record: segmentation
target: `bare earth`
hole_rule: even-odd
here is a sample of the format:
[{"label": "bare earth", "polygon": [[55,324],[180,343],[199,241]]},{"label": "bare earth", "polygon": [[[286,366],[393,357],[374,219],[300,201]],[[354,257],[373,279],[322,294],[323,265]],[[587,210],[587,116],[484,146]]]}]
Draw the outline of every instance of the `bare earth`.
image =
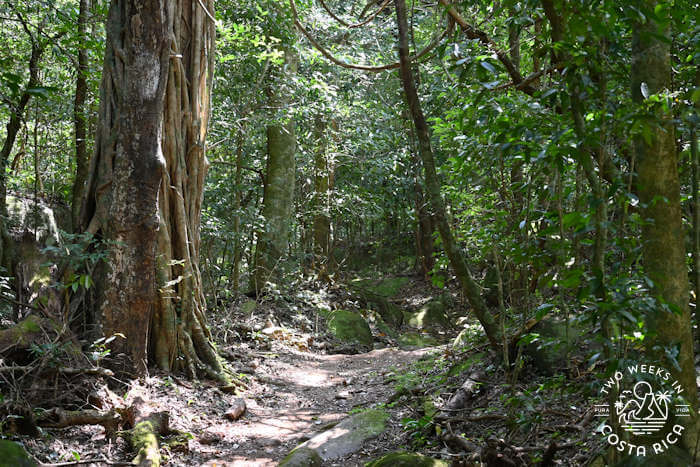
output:
[{"label": "bare earth", "polygon": [[[240,355],[246,366],[255,368],[255,374],[248,380],[249,390],[242,394],[248,410],[238,421],[229,421],[223,416],[237,396],[225,393],[210,383],[193,383],[162,375],[151,375],[139,388],[130,388],[146,395],[158,409],[170,411],[172,428],[193,435],[184,443],[177,444],[162,440],[165,466],[275,466],[297,445],[338,422],[350,412],[384,403],[394,392],[394,386],[385,380],[426,353],[430,349],[415,350],[381,349],[358,355],[326,355],[297,350],[275,340],[270,351],[246,350]],[[25,439],[24,444],[40,462],[53,463],[81,459],[83,465],[106,465],[100,461],[129,462],[133,456],[125,442],[120,438],[113,442],[106,439],[101,426],[82,426],[59,430],[47,430],[39,439]],[[359,452],[326,464],[341,466],[360,465],[394,448],[401,432],[398,413],[393,413],[385,433],[367,442]],[[94,464],[84,462],[95,458]]]}]

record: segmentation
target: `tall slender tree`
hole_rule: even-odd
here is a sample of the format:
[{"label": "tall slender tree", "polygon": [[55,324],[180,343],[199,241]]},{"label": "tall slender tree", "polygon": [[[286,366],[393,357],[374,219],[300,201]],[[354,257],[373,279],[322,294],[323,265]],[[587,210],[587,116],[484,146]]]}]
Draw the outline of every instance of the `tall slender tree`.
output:
[{"label": "tall slender tree", "polygon": [[[280,271],[280,262],[289,245],[295,190],[295,162],[296,144],[295,127],[288,97],[278,83],[274,83],[269,92],[271,107],[278,111],[275,122],[267,127],[267,158],[262,215],[264,219],[264,226],[257,234],[257,239],[254,269],[251,278],[251,288],[257,294],[263,290],[267,282],[276,282]],[[287,48],[285,52],[283,75],[288,77],[296,73],[297,65],[297,58],[293,50]]]},{"label": "tall slender tree", "polygon": [[685,235],[682,224],[678,163],[673,116],[667,105],[647,99],[653,95],[662,96],[671,89],[671,66],[668,9],[654,0],[644,2],[645,11],[656,12],[641,23],[635,25],[632,50],[631,86],[633,99],[652,117],[647,120],[647,135],[636,135],[634,145],[637,161],[637,191],[643,211],[642,244],[643,264],[646,275],[652,280],[658,301],[655,311],[647,318],[652,335],[645,341],[651,354],[672,372],[683,388],[683,396],[693,409],[685,421],[684,442],[692,454],[697,448],[697,412],[698,398],[694,360],[691,316],[689,308],[689,284],[685,250]]},{"label": "tall slender tree", "polygon": [[476,316],[482,326],[491,345],[497,351],[503,350],[502,334],[499,327],[481,295],[480,288],[471,275],[468,261],[460,250],[454,237],[447,215],[435,164],[430,138],[430,132],[420,102],[411,66],[408,41],[408,25],[405,0],[395,0],[398,30],[398,47],[400,63],[399,74],[404,91],[407,104],[415,127],[418,144],[418,152],[423,164],[427,196],[429,200],[437,229],[441,238],[447,256],[464,293],[473,309]]},{"label": "tall slender tree", "polygon": [[88,12],[90,8],[90,0],[80,0],[77,26],[78,44],[76,67],[76,79],[74,103],[74,131],[76,158],[76,173],[72,191],[72,226],[75,231],[80,231],[80,211],[85,193],[85,188],[89,167],[89,158],[87,150],[87,117],[85,105],[87,94],[88,53],[86,45]]}]

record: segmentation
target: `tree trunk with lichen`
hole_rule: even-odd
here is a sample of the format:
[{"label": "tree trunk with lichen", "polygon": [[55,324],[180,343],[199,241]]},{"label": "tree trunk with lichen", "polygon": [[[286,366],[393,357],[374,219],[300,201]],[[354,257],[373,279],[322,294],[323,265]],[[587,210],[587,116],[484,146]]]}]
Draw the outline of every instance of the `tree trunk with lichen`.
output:
[{"label": "tree trunk with lichen", "polygon": [[[264,228],[256,233],[256,246],[254,266],[251,276],[251,289],[256,296],[265,290],[267,283],[277,283],[281,272],[280,262],[287,250],[289,245],[295,194],[295,159],[296,147],[295,126],[287,98],[283,89],[279,88],[271,92],[270,98],[272,107],[278,110],[277,121],[267,128],[267,161],[262,214],[264,219]],[[285,50],[285,75],[296,74],[297,58],[292,50]]]},{"label": "tree trunk with lichen", "polygon": [[213,1],[183,0],[113,0],[108,17],[106,47],[101,94],[100,118],[83,214],[87,230],[105,241],[110,254],[98,271],[94,321],[98,326],[100,335],[124,334],[127,339],[115,339],[111,345],[112,355],[123,353],[127,356],[125,369],[141,375],[149,361],[166,371],[185,370],[193,377],[202,374],[224,380],[222,367],[205,320],[205,304],[199,267],[200,219],[204,180],[208,164],[204,152],[213,73],[215,28],[212,19]]},{"label": "tree trunk with lichen", "polygon": [[[646,220],[642,228],[642,251],[645,274],[653,281],[655,296],[660,298],[653,313],[646,317],[652,333],[644,341],[651,356],[669,370],[684,390],[683,396],[691,408],[691,416],[676,421],[686,426],[683,436],[685,447],[692,455],[697,447],[697,392],[691,319],[689,307],[689,286],[680,199],[680,188],[674,126],[672,113],[659,103],[653,103],[646,97],[656,94],[662,94],[671,89],[671,61],[667,27],[668,21],[659,22],[649,17],[646,22],[635,26],[632,51],[631,86],[633,99],[650,114],[648,134],[636,136],[634,144],[637,162],[637,191],[642,207],[642,218]],[[657,1],[648,1],[643,5],[651,11],[656,11]],[[668,14],[668,9],[660,9],[661,16]],[[673,354],[677,354],[673,361],[668,357]]]}]

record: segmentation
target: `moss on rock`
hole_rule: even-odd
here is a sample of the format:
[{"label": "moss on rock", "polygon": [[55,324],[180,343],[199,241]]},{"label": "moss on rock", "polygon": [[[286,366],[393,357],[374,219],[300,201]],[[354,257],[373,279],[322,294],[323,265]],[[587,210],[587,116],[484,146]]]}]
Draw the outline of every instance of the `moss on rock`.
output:
[{"label": "moss on rock", "polygon": [[429,335],[424,335],[417,332],[407,332],[398,337],[399,346],[403,348],[422,348],[434,346],[440,343],[433,337]]},{"label": "moss on rock", "polygon": [[405,277],[390,277],[379,280],[365,279],[356,281],[357,285],[368,290],[372,293],[388,298],[396,296],[405,285],[409,282],[409,278]]},{"label": "moss on rock", "polygon": [[33,467],[37,465],[29,456],[22,446],[17,443],[7,440],[0,440],[0,466],[25,467]]},{"label": "moss on rock", "polygon": [[298,447],[292,451],[280,462],[279,467],[320,467],[322,464],[322,460],[318,453],[314,450],[306,447]]},{"label": "moss on rock", "polygon": [[366,441],[377,436],[386,430],[386,423],[390,415],[382,409],[371,409],[353,415],[343,420],[334,427],[317,435],[301,445],[296,449],[307,448],[312,449],[318,453],[322,460],[326,461],[343,457],[360,449]]},{"label": "moss on rock", "polygon": [[369,326],[362,316],[358,313],[345,310],[336,310],[330,314],[327,324],[328,328],[336,338],[345,343],[359,344],[371,349],[373,345],[373,339]]},{"label": "moss on rock", "polygon": [[441,300],[431,300],[420,308],[417,312],[408,315],[406,321],[409,326],[419,329],[427,329],[431,330],[446,329],[450,326],[449,320],[446,312],[446,308],[444,304]]}]

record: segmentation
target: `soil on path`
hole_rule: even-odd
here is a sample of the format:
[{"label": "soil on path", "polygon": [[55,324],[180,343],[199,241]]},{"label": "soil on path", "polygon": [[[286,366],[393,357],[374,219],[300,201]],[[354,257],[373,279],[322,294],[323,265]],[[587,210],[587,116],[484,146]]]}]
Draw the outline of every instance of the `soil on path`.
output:
[{"label": "soil on path", "polygon": [[[207,466],[274,466],[295,446],[340,420],[349,412],[385,402],[394,392],[394,386],[386,381],[388,376],[403,369],[426,353],[427,349],[415,350],[381,349],[358,355],[323,355],[287,349],[278,352],[267,352],[258,356],[260,362],[256,372],[256,378],[260,384],[255,384],[245,397],[249,412],[237,422],[219,420],[208,426],[201,426],[205,442],[208,434],[219,440],[216,444],[201,445],[202,435],[191,447],[191,453],[203,461],[208,457]],[[360,452],[350,458],[338,460],[332,465],[362,465]],[[187,464],[198,459],[184,455],[181,459],[172,459],[174,465],[179,462]],[[373,451],[373,446],[366,446],[365,452]]]}]

